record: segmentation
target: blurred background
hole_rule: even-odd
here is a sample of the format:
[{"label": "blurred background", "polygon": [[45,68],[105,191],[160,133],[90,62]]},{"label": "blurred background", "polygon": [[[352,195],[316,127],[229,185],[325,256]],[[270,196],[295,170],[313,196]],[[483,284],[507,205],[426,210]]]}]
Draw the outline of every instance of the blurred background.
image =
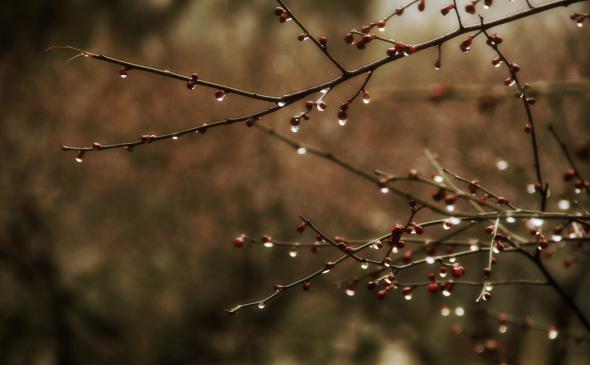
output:
[{"label": "blurred background", "polygon": [[[364,289],[349,298],[338,283],[362,273],[357,264],[349,263],[315,281],[309,293],[293,289],[262,310],[250,308],[230,317],[223,310],[270,294],[273,284],[291,282],[318,268],[337,254],[327,249],[315,254],[303,249],[295,259],[284,249],[249,245],[237,250],[231,240],[240,233],[313,243],[314,234],[297,235],[298,215],[306,215],[327,233],[356,239],[376,237],[407,218],[407,203],[326,161],[307,155],[242,124],[212,129],[208,133],[138,148],[132,153],[119,150],[88,154],[82,164],[74,163],[74,153],[60,151],[60,146],[129,141],[142,135],[167,133],[208,121],[259,110],[268,105],[230,94],[220,104],[204,86],[188,92],[183,82],[133,71],[121,81],[117,66],[81,57],[64,64],[73,54],[65,49],[44,53],[46,46],[65,44],[180,73],[199,72],[200,78],[271,95],[287,94],[335,77],[339,73],[310,42],[298,42],[295,23],[280,24],[272,13],[276,3],[263,0],[159,0],[137,1],[40,0],[4,3],[1,8],[0,104],[5,116],[0,124],[0,150],[4,157],[0,177],[0,364],[501,364],[588,364],[588,336],[556,293],[549,287],[497,287],[487,308],[519,318],[529,317],[543,329],[553,323],[564,333],[587,335],[582,344],[562,336],[550,342],[546,333],[512,326],[500,335],[496,317],[471,313],[479,287],[458,287],[448,299],[418,289],[409,303],[396,292],[381,302]],[[303,142],[326,149],[364,170],[379,169],[404,176],[411,167],[428,177],[435,171],[423,152],[429,147],[441,164],[502,194],[521,207],[536,208],[539,198],[526,192],[527,185],[534,181],[529,136],[522,131],[527,119],[521,105],[502,85],[507,69],[491,67],[492,52],[479,37],[467,56],[458,50],[459,38],[444,45],[441,71],[434,71],[435,48],[380,68],[367,87],[373,102],[352,104],[346,127],[337,125],[336,107],[361,86],[361,78],[338,87],[327,96],[328,111],[314,114],[297,135],[289,134],[289,117],[303,109],[300,102],[260,121]],[[569,19],[570,11],[589,12],[586,3],[559,9],[494,29],[505,37],[502,47],[508,58],[521,65],[520,77],[540,93],[535,109],[544,175],[552,186],[548,209],[554,211],[562,198],[588,208],[588,199],[560,179],[567,165],[546,127],[551,121],[571,148],[583,173],[588,177],[590,34]],[[363,52],[343,43],[342,36],[349,30],[379,19],[403,3],[399,1],[299,1],[290,5],[314,34],[326,34],[332,54],[351,70],[384,56],[387,45],[373,42]],[[455,29],[455,18],[440,16],[442,2],[432,1],[421,14],[414,7],[390,21],[383,35],[417,44]],[[547,259],[548,266],[586,314],[590,315],[588,251],[567,245]],[[542,279],[535,267],[517,257],[501,256],[498,279]],[[482,13],[488,20],[524,9],[524,1],[500,2]],[[463,262],[469,278],[476,279],[487,258],[478,255]],[[399,187],[429,199],[432,188],[400,183]],[[442,304],[466,309],[465,316],[440,316]],[[428,267],[405,273],[407,280],[425,281]],[[480,230],[466,231],[461,237],[479,239]],[[477,23],[477,17],[464,14],[465,23]],[[419,222],[435,216],[424,211]],[[428,237],[442,235],[433,228]]]}]

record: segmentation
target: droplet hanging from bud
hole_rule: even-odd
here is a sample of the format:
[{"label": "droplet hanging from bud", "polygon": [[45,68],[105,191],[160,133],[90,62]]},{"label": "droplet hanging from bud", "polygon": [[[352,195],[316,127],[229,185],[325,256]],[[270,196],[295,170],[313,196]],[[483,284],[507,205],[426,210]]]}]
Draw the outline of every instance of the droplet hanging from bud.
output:
[{"label": "droplet hanging from bud", "polygon": [[298,248],[296,247],[292,247],[289,251],[289,256],[292,258],[294,258],[298,256]]},{"label": "droplet hanging from bud", "polygon": [[84,152],[85,151],[78,151],[78,153],[76,155],[75,160],[77,163],[81,163],[83,162]]},{"label": "droplet hanging from bud", "polygon": [[224,90],[217,90],[219,91],[215,92],[215,96],[216,100],[221,102],[222,101],[224,100],[226,95]]},{"label": "droplet hanging from bud", "polygon": [[307,151],[305,147],[299,147],[297,150],[297,154],[300,155],[305,155]]},{"label": "droplet hanging from bud", "polygon": [[347,117],[347,113],[343,111],[340,111],[338,114],[338,123],[340,126],[344,126],[346,125],[348,120]]},{"label": "droplet hanging from bud", "polygon": [[127,66],[123,66],[119,71],[119,74],[122,79],[124,79],[128,77],[128,73],[129,69]]},{"label": "droplet hanging from bud", "polygon": [[367,91],[363,90],[362,91],[362,99],[364,104],[369,104],[371,100],[370,94]]}]

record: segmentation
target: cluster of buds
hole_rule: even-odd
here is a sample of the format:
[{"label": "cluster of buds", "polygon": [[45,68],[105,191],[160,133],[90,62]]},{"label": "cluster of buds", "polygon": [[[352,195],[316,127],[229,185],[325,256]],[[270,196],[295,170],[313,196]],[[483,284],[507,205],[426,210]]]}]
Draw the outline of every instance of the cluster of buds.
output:
[{"label": "cluster of buds", "polygon": [[282,7],[277,7],[274,9],[274,13],[278,18],[279,22],[284,23],[291,20],[290,14]]},{"label": "cluster of buds", "polygon": [[191,76],[191,78],[188,82],[187,80],[187,89],[192,90],[195,88],[198,80],[198,75],[197,73],[193,73]]},{"label": "cluster of buds", "polygon": [[386,52],[388,56],[392,57],[396,57],[401,55],[406,56],[415,53],[416,49],[416,47],[412,45],[406,45],[405,43],[401,42],[395,42],[394,46],[389,48],[388,48]]},{"label": "cluster of buds", "polygon": [[577,26],[581,28],[583,25],[584,21],[588,18],[588,14],[575,13],[571,13],[570,15],[570,19],[575,22],[576,22]]}]

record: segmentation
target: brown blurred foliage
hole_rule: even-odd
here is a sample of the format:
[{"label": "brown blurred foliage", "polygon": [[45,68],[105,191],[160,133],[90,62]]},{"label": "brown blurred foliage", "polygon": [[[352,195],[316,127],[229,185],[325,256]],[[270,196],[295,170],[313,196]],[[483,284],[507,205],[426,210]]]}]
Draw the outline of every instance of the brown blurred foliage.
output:
[{"label": "brown blurred foliage", "polygon": [[[410,305],[398,297],[381,302],[361,291],[353,298],[346,297],[333,281],[351,276],[357,268],[350,265],[314,286],[309,293],[289,292],[263,311],[251,310],[229,318],[222,309],[267,294],[274,283],[290,281],[320,266],[331,254],[303,252],[294,260],[283,250],[258,247],[232,248],[231,239],[240,232],[296,240],[297,215],[304,214],[328,232],[354,238],[374,237],[408,216],[404,200],[381,195],[375,187],[320,159],[295,154],[292,149],[242,125],[214,129],[206,134],[152,145],[134,152],[112,151],[90,155],[80,165],[58,147],[63,143],[75,145],[131,140],[144,133],[165,133],[209,120],[256,110],[262,106],[231,94],[219,104],[207,88],[188,93],[183,83],[137,72],[121,82],[114,66],[80,58],[63,65],[70,53],[58,51],[41,53],[47,46],[66,43],[131,61],[187,73],[198,71],[202,78],[272,95],[293,92],[338,74],[311,44],[296,42],[297,28],[276,22],[271,1],[208,0],[92,1],[62,0],[6,3],[0,13],[2,41],[0,101],[4,116],[0,129],[0,149],[4,157],[0,179],[0,288],[0,364],[275,364],[496,363],[584,363],[590,354],[585,347],[557,341],[547,345],[544,335],[515,329],[502,337],[498,351],[475,356],[472,340],[449,334],[452,321],[438,316],[440,300],[420,293]],[[307,122],[297,137],[300,141],[320,146],[367,170],[378,169],[403,174],[413,166],[426,175],[434,171],[422,151],[426,147],[438,154],[441,164],[468,177],[475,177],[521,206],[536,206],[536,199],[524,191],[533,176],[529,138],[521,131],[526,120],[518,100],[506,99],[480,112],[477,100],[401,101],[390,95],[391,89],[436,84],[501,84],[506,74],[488,64],[494,53],[478,40],[469,55],[461,54],[455,40],[443,48],[443,70],[434,72],[435,49],[379,69],[368,88],[374,100],[369,106],[354,105],[345,129],[336,125],[335,106],[358,87],[358,79],[330,93],[327,112]],[[557,10],[496,29],[505,36],[505,53],[521,65],[523,81],[587,80],[590,76],[589,32],[572,25],[566,10]],[[363,53],[340,42],[342,34],[394,9],[388,1],[315,1],[292,2],[293,8],[315,33],[328,35],[335,56],[352,69],[383,55],[386,47],[372,43]],[[540,97],[534,111],[542,132],[539,141],[546,178],[552,183],[551,211],[560,197],[576,198],[560,181],[567,166],[545,126],[552,121],[573,145],[587,142],[590,130],[588,94]],[[492,306],[517,316],[528,314],[542,323],[556,322],[576,328],[559,299],[548,288],[499,288]],[[386,33],[413,44],[453,29],[453,20],[437,16],[437,6],[428,4],[424,15],[409,10],[389,27]],[[565,270],[558,255],[550,266],[588,314],[588,252],[580,251],[575,267]],[[508,257],[501,263],[504,276],[535,277],[535,270]],[[464,328],[491,333],[496,330],[494,321],[464,319]],[[287,134],[289,110],[263,120]],[[453,295],[456,302],[472,302],[479,289],[462,287]],[[524,6],[511,3],[490,11],[492,16]],[[500,158],[509,161],[509,170],[499,172],[494,166]],[[409,185],[410,189],[428,198],[431,191]],[[588,162],[580,162],[585,173],[590,172]]]}]

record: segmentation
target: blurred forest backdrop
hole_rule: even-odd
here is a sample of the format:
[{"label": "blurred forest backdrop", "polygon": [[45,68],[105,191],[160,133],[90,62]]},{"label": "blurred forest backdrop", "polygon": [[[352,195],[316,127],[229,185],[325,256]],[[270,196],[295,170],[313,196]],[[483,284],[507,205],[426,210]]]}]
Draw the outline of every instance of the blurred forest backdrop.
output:
[{"label": "blurred forest backdrop", "polygon": [[[214,100],[211,89],[199,88],[191,93],[179,82],[138,72],[121,81],[114,65],[81,58],[62,66],[71,55],[66,51],[42,52],[48,45],[69,44],[135,62],[189,74],[197,71],[202,78],[272,95],[289,93],[338,75],[313,45],[295,41],[299,30],[291,24],[281,26],[272,12],[276,3],[265,0],[159,0],[139,1],[40,0],[3,3],[0,10],[1,76],[0,104],[5,116],[0,124],[0,150],[3,156],[0,190],[0,364],[378,364],[589,363],[588,342],[577,344],[570,340],[547,341],[546,334],[514,328],[498,339],[498,350],[475,354],[483,338],[452,335],[449,329],[456,321],[466,329],[497,338],[497,321],[470,317],[441,318],[441,299],[421,291],[410,304],[397,295],[380,302],[365,290],[350,298],[333,282],[353,275],[359,268],[351,264],[316,283],[308,293],[291,291],[262,311],[253,308],[230,318],[223,309],[267,294],[274,283],[290,281],[321,266],[331,254],[303,252],[291,259],[285,249],[247,246],[237,251],[231,241],[240,232],[256,237],[264,233],[287,240],[301,239],[294,228],[301,213],[322,226],[326,232],[357,238],[373,237],[388,230],[392,222],[407,218],[407,203],[314,156],[299,156],[289,147],[241,124],[214,129],[204,135],[155,144],[132,153],[113,151],[89,155],[82,164],[75,164],[73,154],[60,151],[60,145],[126,141],[145,133],[163,133],[189,127],[195,123],[257,110],[263,105],[230,94],[222,104]],[[309,121],[296,137],[299,141],[322,147],[367,170],[378,169],[403,174],[413,167],[428,175],[433,171],[422,150],[428,146],[444,166],[480,180],[519,204],[533,206],[537,199],[526,193],[526,184],[533,179],[528,138],[522,131],[525,120],[521,104],[511,96],[500,99],[493,107],[481,108],[476,97],[437,101],[404,97],[406,88],[431,89],[431,85],[481,85],[483,91],[495,93],[507,75],[489,64],[494,53],[479,38],[468,56],[459,52],[457,39],[443,48],[443,70],[434,71],[435,49],[381,68],[367,87],[374,102],[352,108],[346,128],[336,124],[336,105],[359,86],[360,78],[336,90],[328,96],[329,111]],[[541,158],[553,190],[548,209],[556,210],[559,197],[575,198],[560,180],[566,164],[545,126],[552,121],[573,147],[588,143],[590,108],[587,80],[590,76],[589,29],[579,29],[569,19],[570,9],[558,9],[495,29],[505,37],[504,52],[522,66],[521,78],[525,83],[575,81],[575,91],[540,96],[535,111],[540,127]],[[363,53],[341,42],[345,32],[379,18],[400,5],[401,1],[298,1],[289,3],[315,34],[327,34],[333,54],[351,69],[383,56],[387,46],[371,44]],[[489,307],[583,334],[563,302],[548,288],[499,287]],[[455,18],[439,16],[440,2],[431,1],[422,15],[412,8],[388,26],[386,33],[413,44],[453,30]],[[575,266],[565,270],[560,254],[548,265],[588,316],[590,311],[589,251],[577,250]],[[509,257],[502,261],[502,275],[536,278],[537,270]],[[471,306],[479,288],[456,288],[452,302]],[[288,134],[290,112],[282,111],[263,121]],[[488,18],[522,9],[525,2],[503,2],[485,14]],[[495,168],[498,160],[510,162],[506,171]],[[428,198],[431,190],[407,186]],[[588,161],[580,161],[583,170],[590,173]],[[586,3],[571,8],[588,12]]]}]

